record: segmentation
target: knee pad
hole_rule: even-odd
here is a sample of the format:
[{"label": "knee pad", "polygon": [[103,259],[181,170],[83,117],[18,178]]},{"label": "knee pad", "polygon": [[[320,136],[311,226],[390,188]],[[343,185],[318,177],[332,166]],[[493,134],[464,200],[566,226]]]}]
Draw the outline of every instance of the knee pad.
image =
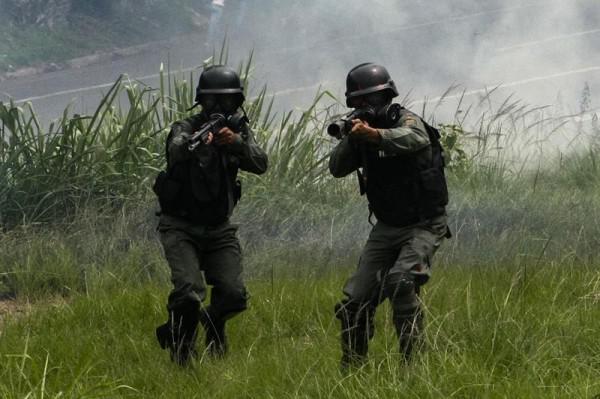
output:
[{"label": "knee pad", "polygon": [[391,273],[385,277],[383,289],[385,295],[393,304],[397,301],[402,301],[409,297],[416,297],[416,285],[413,277],[407,273]]}]

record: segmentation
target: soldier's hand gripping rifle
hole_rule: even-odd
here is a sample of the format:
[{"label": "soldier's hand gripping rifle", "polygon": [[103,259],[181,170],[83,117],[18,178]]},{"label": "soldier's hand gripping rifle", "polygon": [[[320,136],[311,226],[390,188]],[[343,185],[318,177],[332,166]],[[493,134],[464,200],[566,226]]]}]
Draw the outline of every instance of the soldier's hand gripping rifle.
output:
[{"label": "soldier's hand gripping rifle", "polygon": [[353,127],[352,120],[356,119],[367,120],[366,116],[367,117],[370,111],[361,109],[355,109],[340,119],[329,124],[327,128],[327,133],[331,136],[336,138],[340,140],[345,136],[349,134]]},{"label": "soldier's hand gripping rifle", "polygon": [[220,130],[228,125],[228,119],[224,115],[220,114],[211,114],[208,122],[207,122],[197,131],[188,139],[188,150],[191,152],[195,150],[198,146],[204,144],[208,144],[209,137],[212,132],[213,136],[217,134]]},{"label": "soldier's hand gripping rifle", "polygon": [[229,116],[217,113],[210,115],[208,122],[201,126],[200,130],[196,131],[188,140],[188,151],[194,151],[199,145],[208,144],[210,133],[214,136],[223,128],[228,127],[235,132],[240,132],[245,124],[249,121],[244,113],[239,112]]},{"label": "soldier's hand gripping rifle", "polygon": [[[340,140],[349,135],[352,130],[353,126],[352,120],[359,119],[368,123],[383,126],[394,126],[400,120],[402,107],[398,104],[392,103],[378,110],[370,107],[362,109],[356,109],[351,112],[342,118],[330,124],[327,129],[327,134]],[[361,195],[365,194],[367,189],[367,184],[368,174],[366,158],[366,146],[359,146],[362,168],[362,172],[360,169],[356,169],[360,190]]]},{"label": "soldier's hand gripping rifle", "polygon": [[342,118],[330,124],[327,129],[327,134],[340,140],[344,137],[350,134],[353,126],[352,120],[359,119],[367,122],[370,124],[375,124],[377,123],[383,126],[393,126],[399,121],[400,117],[401,105],[393,103],[386,106],[376,111],[374,108],[363,108],[354,110]]}]

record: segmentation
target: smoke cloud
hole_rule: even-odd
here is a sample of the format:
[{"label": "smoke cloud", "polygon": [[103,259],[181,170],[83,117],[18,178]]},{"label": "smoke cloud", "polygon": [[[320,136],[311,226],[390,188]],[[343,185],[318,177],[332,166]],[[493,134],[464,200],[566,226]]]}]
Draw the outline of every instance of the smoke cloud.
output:
[{"label": "smoke cloud", "polygon": [[[230,37],[236,52],[244,54],[243,49],[254,49],[258,60],[257,77],[275,92],[283,91],[282,105],[300,105],[313,97],[315,84],[319,83],[341,96],[346,73],[352,66],[365,61],[378,62],[388,67],[402,93],[417,101],[439,96],[452,85],[458,85],[468,91],[505,85],[501,94],[514,96],[532,105],[560,105],[565,113],[579,112],[582,92],[587,83],[593,96],[598,87],[600,60],[598,49],[600,34],[600,8],[595,1],[483,1],[461,0],[433,3],[425,1],[370,1],[350,0],[342,2],[315,0],[279,3],[245,0],[247,4],[242,26],[229,25]],[[306,92],[284,93],[290,89],[307,87]]]}]

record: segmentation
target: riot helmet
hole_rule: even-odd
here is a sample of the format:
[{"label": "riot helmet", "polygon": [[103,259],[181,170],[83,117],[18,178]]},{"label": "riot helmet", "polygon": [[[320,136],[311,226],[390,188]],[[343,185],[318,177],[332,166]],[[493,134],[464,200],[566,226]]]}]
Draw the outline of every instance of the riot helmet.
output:
[{"label": "riot helmet", "polygon": [[245,99],[240,77],[233,69],[223,65],[215,65],[205,69],[200,76],[196,92],[195,103],[202,105],[204,111],[210,112],[219,111],[225,113],[233,113],[237,108],[241,106]]},{"label": "riot helmet", "polygon": [[347,76],[346,83],[346,105],[351,108],[357,108],[361,102],[365,102],[375,108],[380,108],[390,103],[391,99],[398,96],[399,94],[394,82],[385,67],[372,63],[363,63],[351,69]]}]

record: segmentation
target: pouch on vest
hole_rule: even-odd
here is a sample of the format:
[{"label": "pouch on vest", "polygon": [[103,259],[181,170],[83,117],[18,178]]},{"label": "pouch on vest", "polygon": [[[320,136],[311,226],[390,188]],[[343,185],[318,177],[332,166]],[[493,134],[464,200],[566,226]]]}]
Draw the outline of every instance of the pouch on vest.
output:
[{"label": "pouch on vest", "polygon": [[434,206],[444,206],[448,204],[449,199],[446,179],[444,171],[445,165],[444,150],[440,142],[441,135],[436,128],[424,122],[431,143],[432,155],[432,163],[431,168],[420,171],[420,176],[421,188],[423,191],[425,201]]},{"label": "pouch on vest", "polygon": [[190,182],[193,195],[197,201],[197,205],[200,206],[211,203],[218,200],[222,184],[217,164],[217,170],[206,170],[198,166],[190,167]]},{"label": "pouch on vest", "polygon": [[152,188],[154,192],[157,196],[162,208],[163,204],[164,204],[173,202],[178,196],[180,192],[182,184],[170,178],[166,171],[160,171],[156,178]]},{"label": "pouch on vest", "polygon": [[445,177],[441,168],[429,168],[419,172],[420,177],[421,189],[422,191],[420,196],[423,201],[435,206],[445,206],[448,202],[448,191]]}]

